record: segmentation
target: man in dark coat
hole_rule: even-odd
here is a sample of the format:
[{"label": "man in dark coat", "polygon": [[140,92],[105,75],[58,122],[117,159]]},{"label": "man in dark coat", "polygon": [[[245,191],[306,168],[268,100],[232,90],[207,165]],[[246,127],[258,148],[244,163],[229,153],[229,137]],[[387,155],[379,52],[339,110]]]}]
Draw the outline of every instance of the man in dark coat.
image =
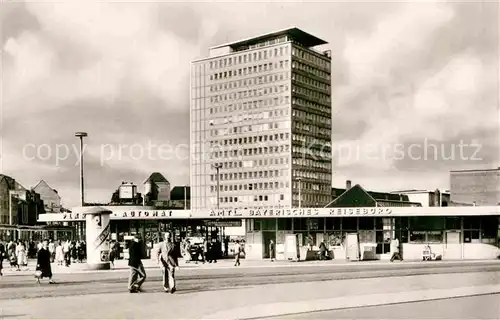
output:
[{"label": "man in dark coat", "polygon": [[142,263],[143,253],[143,249],[139,240],[137,236],[135,236],[129,247],[129,258],[128,265],[130,269],[130,273],[128,285],[129,292],[133,293],[141,291],[141,287],[146,279],[146,273],[144,267]]},{"label": "man in dark coat", "polygon": [[52,280],[51,261],[51,254],[48,248],[48,241],[44,239],[42,248],[38,251],[37,256],[37,265],[36,270],[41,272],[41,274],[40,278],[49,278],[49,283],[51,284],[55,282]]}]

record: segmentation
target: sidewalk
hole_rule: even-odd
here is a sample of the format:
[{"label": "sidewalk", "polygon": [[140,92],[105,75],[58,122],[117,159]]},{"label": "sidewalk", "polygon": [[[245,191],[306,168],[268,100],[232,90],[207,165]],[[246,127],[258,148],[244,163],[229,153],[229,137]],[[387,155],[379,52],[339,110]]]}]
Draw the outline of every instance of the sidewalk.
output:
[{"label": "sidewalk", "polygon": [[[415,261],[391,262],[386,260],[364,261],[333,260],[325,261],[313,260],[315,261],[301,261],[297,262],[291,261],[278,261],[270,262],[270,260],[248,260],[242,259],[239,269],[250,268],[290,267],[324,267],[329,266],[333,267],[338,266],[379,266],[383,265],[388,266],[394,266],[403,264],[413,266],[417,265],[428,266],[444,265],[467,264],[478,264],[485,263],[490,264],[496,262],[500,264],[500,260],[466,260],[432,261],[422,262],[424,261]],[[52,271],[58,274],[109,272],[115,272],[128,270],[128,260],[117,260],[110,270],[88,270],[86,263],[72,263],[70,267],[60,266],[55,263],[52,264]],[[225,269],[234,268],[234,263],[232,259],[224,259],[220,260],[216,263],[196,263],[192,262],[188,263],[181,259],[180,266],[184,269]],[[3,272],[5,276],[24,275],[34,273],[37,260],[31,259],[28,262],[28,267],[21,268],[21,271],[12,270],[9,266],[4,266]],[[142,261],[146,270],[151,269],[157,269],[158,265],[155,259],[146,259]]]},{"label": "sidewalk", "polygon": [[[212,291],[199,290],[184,292],[181,285],[176,295],[167,295],[156,288],[156,283],[145,282],[145,292],[137,295],[132,295],[126,292],[99,294],[70,294],[64,296],[29,299],[3,299],[0,318],[73,319],[242,319],[259,318],[292,313],[370,306],[486,294],[494,294],[500,292],[500,278],[496,277],[492,278],[491,274],[475,273],[462,275],[458,278],[455,274],[366,279],[358,280],[287,283],[278,285],[270,284]],[[57,309],[53,306],[65,306]]]}]

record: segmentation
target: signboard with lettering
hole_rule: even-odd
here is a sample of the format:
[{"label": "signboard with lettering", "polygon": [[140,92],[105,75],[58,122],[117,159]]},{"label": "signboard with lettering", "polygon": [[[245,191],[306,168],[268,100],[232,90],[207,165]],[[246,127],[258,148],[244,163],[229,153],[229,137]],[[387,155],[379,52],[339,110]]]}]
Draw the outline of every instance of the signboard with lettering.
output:
[{"label": "signboard with lettering", "polygon": [[[105,208],[113,212],[110,217],[111,220],[151,220],[174,219],[205,219],[209,220],[216,219],[236,219],[298,217],[373,217],[421,216],[496,216],[500,215],[500,206],[451,207],[362,207],[340,208],[322,208],[260,209],[188,210],[159,210],[152,207],[148,207],[106,206]],[[68,221],[85,221],[85,216],[80,212],[84,212],[89,207],[77,207],[72,210],[73,213],[57,213],[39,214],[38,222]]]},{"label": "signboard with lettering", "polygon": [[260,217],[314,217],[337,216],[376,216],[374,215],[390,216],[392,212],[392,208],[372,207],[374,208],[316,208],[294,209],[262,209],[234,210],[214,210],[210,211],[210,217]]},{"label": "signboard with lettering", "polygon": [[241,227],[242,225],[242,220],[240,219],[238,220],[204,220],[204,224],[205,226],[222,227]]}]

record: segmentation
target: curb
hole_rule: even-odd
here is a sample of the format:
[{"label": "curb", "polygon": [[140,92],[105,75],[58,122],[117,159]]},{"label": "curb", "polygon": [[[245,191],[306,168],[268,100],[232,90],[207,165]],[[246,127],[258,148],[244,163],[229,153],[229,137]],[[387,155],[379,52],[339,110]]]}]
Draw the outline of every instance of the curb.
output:
[{"label": "curb", "polygon": [[308,301],[302,301],[275,303],[255,305],[249,305],[243,308],[225,310],[200,318],[201,319],[233,319],[246,320],[268,318],[282,316],[292,316],[296,314],[338,310],[343,309],[369,307],[396,304],[428,301],[435,300],[494,294],[500,294],[500,285],[496,285],[465,287],[448,289],[437,289],[406,292],[363,295],[343,297]]}]

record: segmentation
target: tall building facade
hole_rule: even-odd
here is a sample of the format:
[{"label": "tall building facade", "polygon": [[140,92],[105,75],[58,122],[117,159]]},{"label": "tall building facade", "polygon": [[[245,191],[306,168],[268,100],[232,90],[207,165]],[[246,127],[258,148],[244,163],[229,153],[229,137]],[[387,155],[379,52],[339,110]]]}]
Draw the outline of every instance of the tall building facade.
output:
[{"label": "tall building facade", "polygon": [[450,171],[450,189],[452,205],[467,205],[490,206],[500,205],[500,167],[495,169],[462,170]]},{"label": "tall building facade", "polygon": [[331,56],[329,51],[321,52],[312,48],[327,42],[296,28],[291,28],[248,39],[234,42],[211,48],[209,57],[192,62],[191,77],[190,137],[191,147],[191,210],[235,208],[261,208],[318,207],[326,205],[331,199]]}]

